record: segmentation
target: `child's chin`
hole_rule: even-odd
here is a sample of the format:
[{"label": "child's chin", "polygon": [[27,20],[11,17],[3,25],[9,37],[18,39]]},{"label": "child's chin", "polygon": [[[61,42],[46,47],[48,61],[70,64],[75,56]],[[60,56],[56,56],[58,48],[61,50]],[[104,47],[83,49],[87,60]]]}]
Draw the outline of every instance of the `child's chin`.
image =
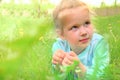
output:
[{"label": "child's chin", "polygon": [[83,44],[81,44],[81,47],[86,48],[89,44],[91,42],[87,42]]}]

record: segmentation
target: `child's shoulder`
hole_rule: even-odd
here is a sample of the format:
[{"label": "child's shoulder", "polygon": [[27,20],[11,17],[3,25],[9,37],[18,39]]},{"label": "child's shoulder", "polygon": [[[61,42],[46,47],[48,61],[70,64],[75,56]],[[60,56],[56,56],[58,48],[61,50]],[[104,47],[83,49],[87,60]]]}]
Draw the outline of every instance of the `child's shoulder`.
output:
[{"label": "child's shoulder", "polygon": [[53,45],[53,49],[52,47],[53,51],[53,52],[57,50],[57,49],[61,49],[67,52],[69,52],[70,48],[70,47],[67,41],[65,40],[60,39],[62,38],[57,38]]},{"label": "child's shoulder", "polygon": [[92,41],[99,40],[103,39],[103,36],[97,33],[94,33],[92,39]]},{"label": "child's shoulder", "polygon": [[97,33],[94,33],[92,38],[91,43],[92,45],[96,45],[102,41],[104,41],[104,37],[101,35]]},{"label": "child's shoulder", "polygon": [[69,45],[67,41],[60,38],[57,38],[55,42],[54,41],[54,45],[60,46],[63,47],[68,47]]},{"label": "child's shoulder", "polygon": [[60,38],[56,38],[56,42],[55,43],[63,44],[68,42],[67,41]]}]

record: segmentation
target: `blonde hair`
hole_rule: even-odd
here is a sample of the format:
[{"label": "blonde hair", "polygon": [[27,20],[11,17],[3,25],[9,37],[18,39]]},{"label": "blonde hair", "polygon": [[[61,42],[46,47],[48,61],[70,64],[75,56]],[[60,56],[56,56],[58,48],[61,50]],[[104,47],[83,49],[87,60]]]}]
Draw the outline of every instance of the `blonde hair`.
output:
[{"label": "blonde hair", "polygon": [[93,13],[88,7],[87,4],[86,4],[83,2],[79,0],[61,0],[60,4],[57,6],[56,7],[53,12],[53,20],[56,28],[58,29],[62,29],[63,28],[61,22],[60,24],[59,16],[60,12],[62,12],[64,10],[78,7],[86,7],[91,15],[92,12]]}]

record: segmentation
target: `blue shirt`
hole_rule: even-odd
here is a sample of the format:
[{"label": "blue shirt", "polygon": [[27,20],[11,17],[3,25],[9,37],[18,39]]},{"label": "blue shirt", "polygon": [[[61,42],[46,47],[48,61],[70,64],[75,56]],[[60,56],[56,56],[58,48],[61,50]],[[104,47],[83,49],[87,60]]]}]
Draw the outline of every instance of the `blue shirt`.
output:
[{"label": "blue shirt", "polygon": [[[88,77],[93,76],[94,78],[99,76],[103,74],[104,70],[108,64],[109,62],[109,48],[107,43],[102,36],[96,33],[94,33],[91,41],[89,45],[87,46],[85,50],[81,52],[78,56],[79,60],[85,65],[87,69],[86,73],[86,77]],[[57,50],[60,49],[61,49],[66,52],[70,52],[71,48],[70,50],[70,46],[66,40],[63,40],[59,38],[57,40],[53,45],[52,49],[53,53]]]}]

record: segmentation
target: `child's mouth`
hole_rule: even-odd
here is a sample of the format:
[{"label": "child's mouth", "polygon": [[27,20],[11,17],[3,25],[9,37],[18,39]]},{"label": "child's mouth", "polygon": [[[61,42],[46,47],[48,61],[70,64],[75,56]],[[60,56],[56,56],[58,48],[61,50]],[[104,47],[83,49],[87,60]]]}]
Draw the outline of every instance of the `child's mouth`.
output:
[{"label": "child's mouth", "polygon": [[85,43],[89,41],[89,38],[87,38],[79,40],[80,42]]}]

